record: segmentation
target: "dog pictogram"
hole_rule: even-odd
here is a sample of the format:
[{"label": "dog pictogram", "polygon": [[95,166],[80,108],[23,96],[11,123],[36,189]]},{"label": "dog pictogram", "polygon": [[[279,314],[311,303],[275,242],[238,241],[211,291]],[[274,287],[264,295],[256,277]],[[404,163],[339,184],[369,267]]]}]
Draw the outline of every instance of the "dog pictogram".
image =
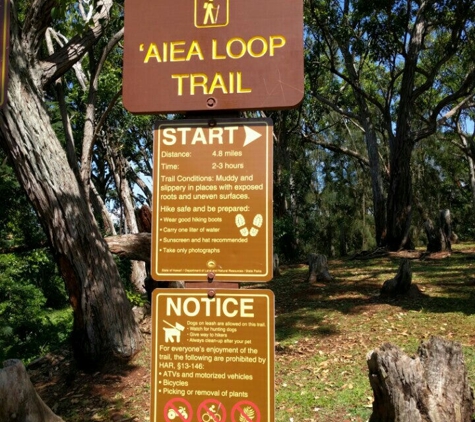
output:
[{"label": "dog pictogram", "polygon": [[175,323],[175,325],[173,325],[166,321],[162,321],[171,327],[172,328],[162,327],[165,332],[165,342],[175,342],[180,343],[181,333],[185,328],[185,327],[178,323]]}]

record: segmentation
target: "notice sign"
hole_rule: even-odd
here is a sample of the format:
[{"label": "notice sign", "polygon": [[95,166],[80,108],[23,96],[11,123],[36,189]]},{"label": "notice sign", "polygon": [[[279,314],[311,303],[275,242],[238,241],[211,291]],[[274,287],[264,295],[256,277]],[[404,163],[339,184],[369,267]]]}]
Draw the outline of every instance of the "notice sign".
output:
[{"label": "notice sign", "polygon": [[154,132],[154,172],[152,218],[152,244],[151,275],[156,280],[206,281],[210,272],[216,275],[214,281],[270,281],[272,277],[272,121],[268,119],[215,119],[211,120],[187,120],[158,122]]},{"label": "notice sign", "polygon": [[284,0],[189,0],[185,1],[165,0],[158,1],[142,0],[125,0],[125,12],[123,98],[124,105],[129,111],[138,113],[177,112],[205,110],[245,110],[295,107],[302,101],[304,89],[303,76],[303,2]]},{"label": "notice sign", "polygon": [[151,421],[236,422],[274,422],[274,297],[272,292],[267,290],[216,290],[215,295],[209,298],[208,289],[155,289],[152,295],[152,374]]}]

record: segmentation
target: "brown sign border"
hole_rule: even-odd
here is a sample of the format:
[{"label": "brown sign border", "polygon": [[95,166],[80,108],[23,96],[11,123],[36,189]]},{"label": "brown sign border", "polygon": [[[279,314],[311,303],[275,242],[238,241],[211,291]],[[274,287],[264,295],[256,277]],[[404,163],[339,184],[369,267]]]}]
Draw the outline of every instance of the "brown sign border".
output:
[{"label": "brown sign border", "polygon": [[[275,404],[275,351],[274,347],[275,337],[275,321],[274,317],[275,309],[275,298],[274,293],[270,290],[261,289],[251,290],[215,289],[216,297],[249,297],[258,298],[265,302],[266,308],[265,312],[266,318],[266,325],[267,339],[261,339],[266,345],[266,355],[267,361],[265,366],[267,375],[265,383],[267,413],[269,422],[274,420]],[[182,297],[209,298],[208,289],[155,289],[152,294],[152,334],[151,367],[151,390],[150,413],[152,422],[161,420],[161,411],[159,410],[160,400],[160,393],[157,391],[160,384],[158,366],[159,342],[160,336],[157,334],[164,325],[160,324],[159,318],[160,314],[158,310],[159,304],[159,296],[165,299],[169,297]],[[254,383],[259,383],[263,381],[257,377]],[[228,409],[228,418],[231,418],[231,409]],[[193,400],[182,397],[189,402]],[[192,420],[196,420],[194,414]],[[201,400],[205,400],[204,396]]]},{"label": "brown sign border", "polygon": [[[197,25],[196,16],[197,1],[179,2],[164,0],[159,2],[146,0],[125,0],[124,75],[123,100],[124,106],[133,113],[176,113],[192,111],[243,110],[261,110],[295,108],[302,102],[304,94],[304,80],[303,3],[286,0],[267,0],[263,1],[245,0],[237,2],[214,0],[226,9],[228,14],[227,22],[209,27]],[[225,16],[223,7],[219,16]]]},{"label": "brown sign border", "polygon": [[[198,273],[187,272],[193,263],[183,257],[183,272],[162,271],[164,267],[158,268],[160,258],[159,251],[160,247],[159,237],[160,223],[159,200],[160,184],[159,179],[161,150],[157,138],[157,132],[160,127],[200,127],[209,126],[210,119],[192,119],[172,121],[158,121],[155,126],[154,133],[154,162],[152,220],[152,241],[151,264],[151,274],[153,279],[159,281],[171,281],[176,280],[183,281],[207,281],[208,271],[214,272],[216,282],[266,282],[271,280],[273,276],[273,145],[273,123],[271,119],[249,119],[220,118],[211,120],[218,127],[256,125],[265,126],[266,130],[265,149],[266,153],[261,164],[266,168],[265,196],[263,200],[265,204],[265,237],[266,241],[265,248],[265,272],[260,274],[243,272],[251,268],[238,268],[242,272],[226,273],[220,273],[218,269],[209,268],[208,270]],[[251,250],[242,248],[240,259],[241,263],[236,263],[236,269],[243,263],[248,263],[253,256]],[[194,156],[193,159],[198,162],[207,161]]]}]

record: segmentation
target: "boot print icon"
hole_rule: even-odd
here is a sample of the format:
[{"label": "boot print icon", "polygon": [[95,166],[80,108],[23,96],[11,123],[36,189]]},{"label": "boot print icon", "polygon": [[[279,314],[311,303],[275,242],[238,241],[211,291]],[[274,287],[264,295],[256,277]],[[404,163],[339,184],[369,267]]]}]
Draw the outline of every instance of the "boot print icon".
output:
[{"label": "boot print icon", "polygon": [[241,236],[246,237],[249,235],[253,237],[257,236],[262,225],[264,221],[262,214],[256,214],[253,220],[253,225],[250,230],[246,227],[246,223],[245,218],[242,214],[237,214],[235,218],[235,223],[238,229],[240,230]]}]

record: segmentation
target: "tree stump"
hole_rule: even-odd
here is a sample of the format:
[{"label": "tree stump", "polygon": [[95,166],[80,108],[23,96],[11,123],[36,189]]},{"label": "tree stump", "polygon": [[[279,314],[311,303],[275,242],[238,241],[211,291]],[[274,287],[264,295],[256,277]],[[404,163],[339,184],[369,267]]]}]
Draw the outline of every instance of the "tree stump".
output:
[{"label": "tree stump", "polygon": [[384,296],[391,296],[404,295],[409,293],[411,289],[412,277],[411,262],[407,259],[403,259],[398,270],[398,272],[395,278],[385,281],[381,289],[380,294]]},{"label": "tree stump", "polygon": [[25,367],[20,360],[12,360],[4,361],[4,368],[0,370],[0,422],[7,422],[13,421],[18,422],[63,422],[63,419],[54,414],[51,410],[41,399],[34,388],[30,380]]},{"label": "tree stump", "polygon": [[446,209],[439,212],[439,223],[436,228],[430,218],[426,218],[423,224],[424,230],[427,237],[427,252],[432,253],[444,251],[451,251],[451,244],[453,233],[452,231],[450,210]]},{"label": "tree stump", "polygon": [[320,281],[329,282],[333,281],[333,277],[329,274],[328,267],[328,262],[326,256],[324,255],[312,253],[308,257],[309,271],[307,281],[313,283],[318,280]]},{"label": "tree stump", "polygon": [[398,347],[391,344],[385,344],[380,348],[369,353],[367,357],[370,383],[374,394],[373,412],[368,422],[471,422],[474,409],[473,402],[474,398],[472,390],[468,383],[468,378],[461,346],[455,343],[436,337],[432,337],[427,341],[420,344],[416,358],[411,358],[401,351]]}]

